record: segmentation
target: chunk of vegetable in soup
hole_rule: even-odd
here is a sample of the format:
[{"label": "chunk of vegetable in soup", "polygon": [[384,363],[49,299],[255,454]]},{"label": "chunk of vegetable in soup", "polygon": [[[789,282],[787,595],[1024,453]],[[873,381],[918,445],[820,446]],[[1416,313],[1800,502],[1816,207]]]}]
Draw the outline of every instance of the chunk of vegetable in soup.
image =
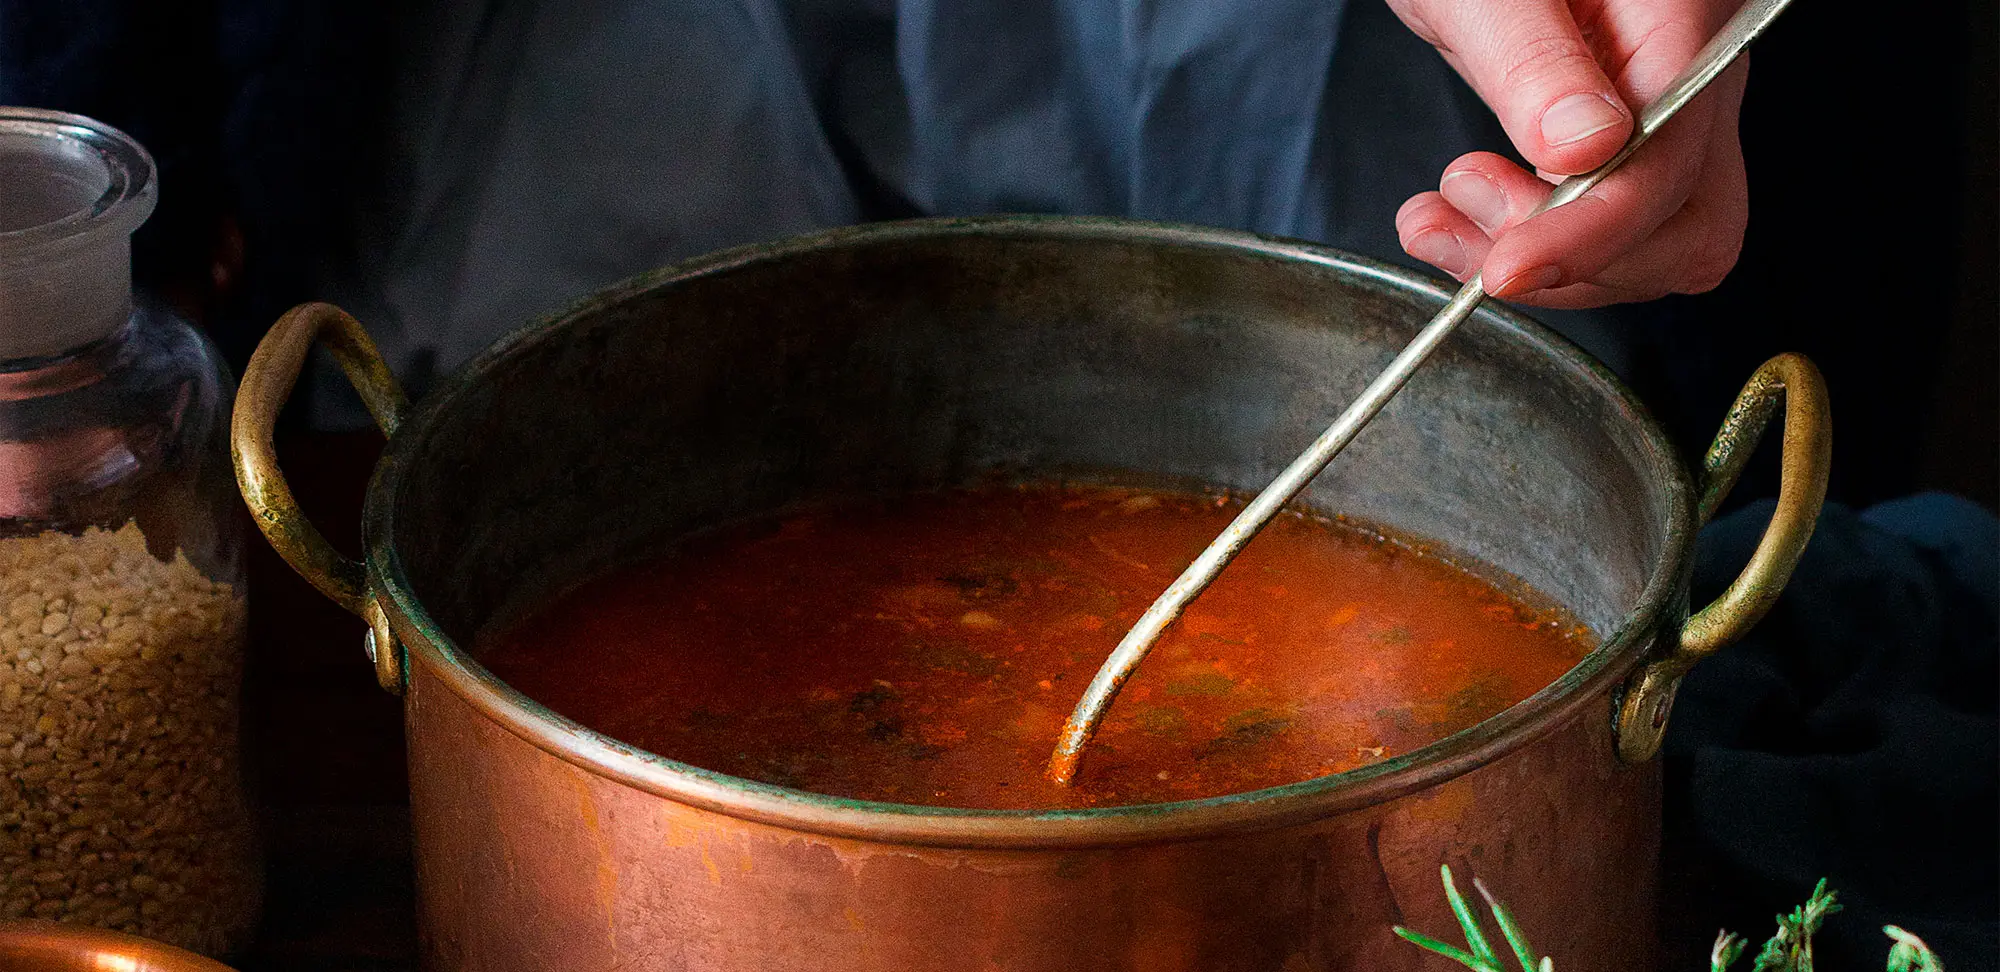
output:
[{"label": "chunk of vegetable in soup", "polygon": [[591,581],[484,644],[483,663],[526,695],[593,729],[674,760],[754,780],[843,797],[966,808],[1051,808],[1187,800],[1296,782],[1385,760],[1477,723],[1551,683],[1594,647],[1589,631],[1553,609],[1532,607],[1448,562],[1347,525],[1290,513],[1276,519],[1164,637],[1112,707],[1073,787],[1048,783],[1041,772],[1066,715],[1121,634],[1238,510],[1230,499],[1095,487],[989,487],[819,509],[729,528],[681,544],[667,557]]}]

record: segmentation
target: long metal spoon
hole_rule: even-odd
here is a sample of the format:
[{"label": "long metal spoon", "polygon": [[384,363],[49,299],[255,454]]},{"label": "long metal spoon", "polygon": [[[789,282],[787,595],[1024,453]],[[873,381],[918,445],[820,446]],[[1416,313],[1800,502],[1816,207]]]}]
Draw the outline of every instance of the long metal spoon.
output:
[{"label": "long metal spoon", "polygon": [[[1317,475],[1387,403],[1437,347],[1476,309],[1485,297],[1481,278],[1476,273],[1338,418],[1234,519],[1143,614],[1100,668],[1067,721],[1045,772],[1049,779],[1065,785],[1074,779],[1084,750],[1120,689],[1160,636],[1286,503]],[[1609,175],[1743,53],[1787,7],[1791,0],[1748,0],[1663,93],[1640,113],[1632,137],[1616,155],[1595,170],[1562,181],[1530,217],[1574,201]]]}]

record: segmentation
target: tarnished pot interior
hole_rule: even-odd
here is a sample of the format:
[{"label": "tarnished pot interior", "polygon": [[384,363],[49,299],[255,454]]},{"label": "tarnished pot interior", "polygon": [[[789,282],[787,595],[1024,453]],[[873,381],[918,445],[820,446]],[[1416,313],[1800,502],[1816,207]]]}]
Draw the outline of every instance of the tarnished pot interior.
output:
[{"label": "tarnished pot interior", "polygon": [[[389,540],[401,575],[439,631],[462,646],[500,613],[673,535],[822,496],[929,489],[994,473],[1099,476],[1122,473],[1252,491],[1266,484],[1383,365],[1447,295],[1427,281],[1331,251],[1215,231],[1104,221],[1019,218],[880,226],[733,253],[630,283],[496,346],[425,402],[394,444],[390,494],[371,497],[371,542]],[[1527,582],[1609,637],[1628,619],[1663,560],[1672,526],[1687,517],[1685,475],[1653,424],[1608,373],[1544,328],[1489,303],[1305,492],[1304,503],[1431,539]]]},{"label": "tarnished pot interior", "polygon": [[1656,770],[1618,763],[1610,729],[1611,695],[1671,611],[1686,549],[1689,487],[1658,431],[1608,375],[1546,331],[1502,309],[1482,309],[1308,492],[1307,503],[1439,541],[1559,599],[1607,642],[1560,683],[1471,731],[1351,777],[1170,808],[1044,814],[956,813],[816,798],[705,774],[617,746],[532,705],[486,675],[468,655],[479,630],[577,580],[677,534],[818,497],[928,489],[989,476],[1075,476],[1260,488],[1335,414],[1447,295],[1415,277],[1316,248],[1211,231],[1094,220],[1012,218],[877,226],[725,254],[635,281],[498,346],[425,400],[396,433],[371,495],[367,529],[373,583],[408,654],[412,771],[428,961],[436,968],[929,968],[1422,968],[1421,954],[1387,937],[1392,921],[1450,920],[1435,882],[1437,863],[1465,858],[1565,943],[1602,949],[1647,938],[1657,820]]}]

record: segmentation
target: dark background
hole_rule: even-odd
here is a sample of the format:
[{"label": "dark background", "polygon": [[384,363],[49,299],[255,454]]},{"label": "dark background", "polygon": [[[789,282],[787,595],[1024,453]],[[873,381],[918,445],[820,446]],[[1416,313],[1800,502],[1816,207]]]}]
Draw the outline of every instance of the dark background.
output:
[{"label": "dark background", "polygon": [[[1821,365],[1833,390],[1840,447],[1832,496],[1859,506],[1927,487],[1947,488],[1993,506],[2000,481],[1996,350],[1995,129],[1994,4],[1975,0],[1930,4],[1914,17],[1875,4],[1821,0],[1793,9],[1759,46],[1742,124],[1754,215],[1739,268],[1717,292],[1616,310],[1643,349],[1629,379],[1691,455],[1697,455],[1744,377],[1775,350],[1802,350]],[[162,168],[162,204],[137,238],[139,281],[198,311],[239,367],[271,319],[310,292],[306,262],[346,229],[342,217],[368,171],[385,101],[388,38],[398,25],[388,4],[326,0],[210,0],[159,5],[125,0],[0,0],[0,102],[75,110],[124,128],[153,150]],[[1739,496],[1767,495],[1771,483],[1752,477]]]},{"label": "dark background", "polygon": [[[1754,215],[1739,268],[1717,292],[1617,310],[1641,349],[1629,379],[1690,456],[1698,456],[1743,379],[1772,352],[1803,350],[1827,373],[1837,430],[1832,499],[1857,507],[1928,488],[1951,490],[1993,507],[2000,482],[2000,380],[1996,176],[1995,4],[1976,0],[1909,6],[1815,0],[1798,5],[1759,47],[1742,123]],[[200,319],[239,368],[271,319],[310,293],[304,242],[333,236],[378,132],[390,7],[335,0],[220,0],[167,4],[120,0],[0,0],[0,102],[80,111],[125,129],[153,150],[162,168],[161,206],[136,240],[135,276]],[[259,954],[241,962],[246,969],[405,969],[413,946],[399,705],[377,689],[358,650],[361,627],[301,584],[259,543],[253,545],[253,652],[249,728],[273,830],[269,914]],[[289,428],[279,448],[300,498],[334,539],[355,546],[360,494],[376,447],[371,434],[314,435]],[[1760,941],[1771,914],[1797,900],[1741,901],[1700,865],[1702,846],[1669,843],[1679,898],[1667,902],[1678,968],[1690,968],[1722,921]],[[1734,493],[1738,503],[1775,493],[1775,464],[1765,456]],[[1953,970],[1993,968],[1991,955],[1945,955]],[[285,187],[267,199],[252,195],[255,184]]]}]

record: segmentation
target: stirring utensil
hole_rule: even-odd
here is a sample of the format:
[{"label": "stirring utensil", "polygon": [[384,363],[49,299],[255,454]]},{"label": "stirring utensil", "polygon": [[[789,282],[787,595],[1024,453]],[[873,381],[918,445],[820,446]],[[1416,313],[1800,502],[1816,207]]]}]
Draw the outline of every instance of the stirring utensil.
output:
[{"label": "stirring utensil", "polygon": [[[1303,453],[1272,481],[1179,576],[1130,629],[1093,678],[1064,727],[1046,771],[1047,778],[1066,785],[1074,779],[1085,748],[1120,689],[1162,634],[1286,503],[1293,499],[1355,436],[1409,380],[1416,370],[1484,300],[1483,281],[1475,273],[1437,314]],[[1529,218],[1577,199],[1608,176],[1742,54],[1770,25],[1792,0],[1748,0],[1661,95],[1640,112],[1632,136],[1616,155],[1595,170],[1563,180]]]}]

